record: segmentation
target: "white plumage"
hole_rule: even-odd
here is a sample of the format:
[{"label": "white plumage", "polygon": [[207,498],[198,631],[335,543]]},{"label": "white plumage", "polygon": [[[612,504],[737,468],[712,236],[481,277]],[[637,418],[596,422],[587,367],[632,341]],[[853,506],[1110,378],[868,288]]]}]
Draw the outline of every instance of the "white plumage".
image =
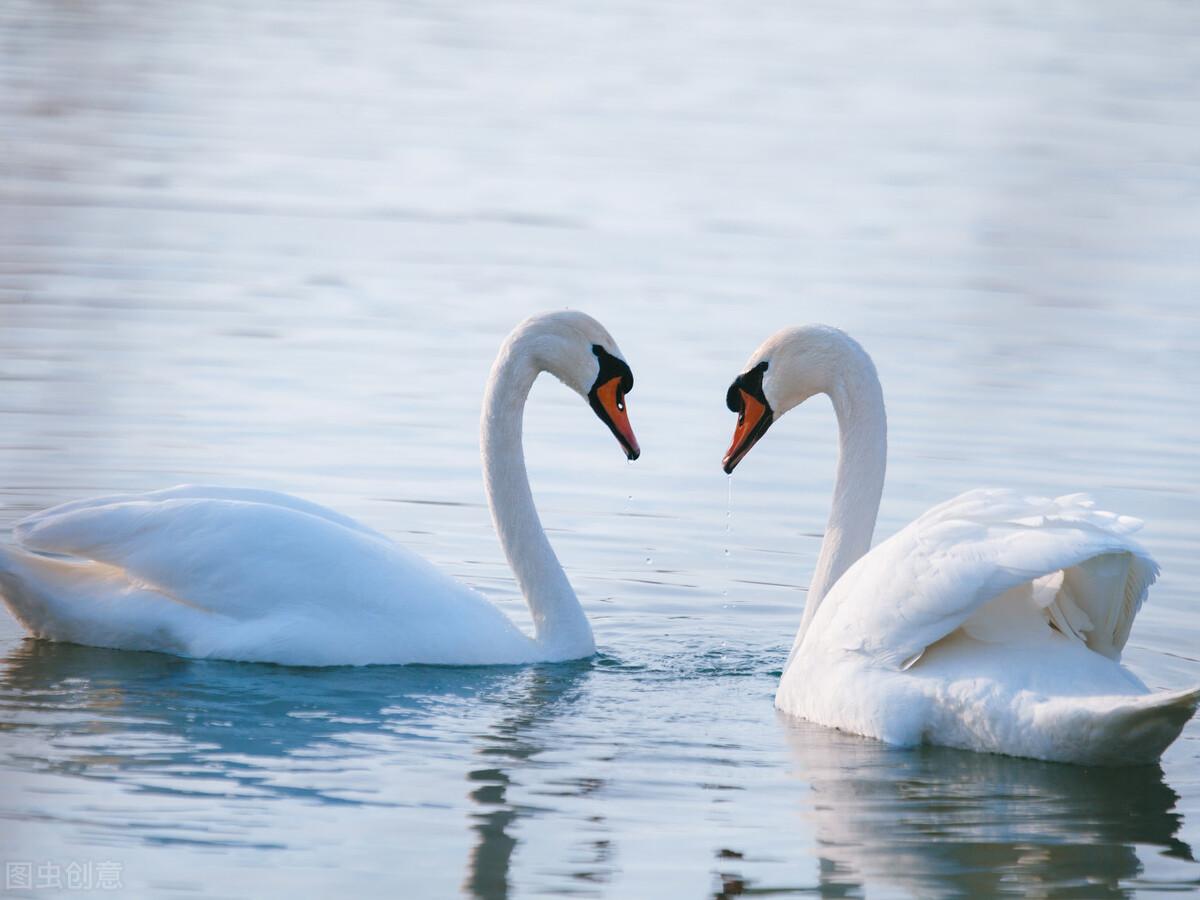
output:
[{"label": "white plumage", "polygon": [[[521,416],[528,391],[539,371],[548,370],[585,396],[597,378],[605,377],[595,345],[620,358],[614,341],[598,323],[581,313],[552,313],[522,322],[503,345],[489,381],[483,419],[485,475],[489,500],[502,544],[534,614],[536,636],[527,636],[482,595],[381,534],[320,505],[271,491],[201,486],[83,500],[58,506],[23,520],[14,528],[18,546],[0,547],[0,593],[16,616],[35,637],[120,649],[161,651],[185,656],[304,665],[392,663],[502,664],[578,658],[595,652],[590,626],[542,530],[530,493],[521,448]],[[612,427],[628,429],[622,394]]]},{"label": "white plumage", "polygon": [[731,469],[773,421],[814,393],[829,393],[839,417],[841,445],[834,504],[804,617],[775,699],[783,711],[825,725],[907,746],[923,742],[1076,763],[1119,764],[1153,762],[1180,732],[1200,701],[1200,689],[1153,693],[1118,661],[1133,621],[1159,571],[1149,555],[1130,535],[1142,525],[1138,520],[1098,510],[1085,495],[1032,499],[1007,490],[974,490],[940,504],[873,549],[869,548],[882,489],[886,448],[886,421],[875,369],[859,344],[835,329],[814,326],[779,332],[752,356],[748,370],[767,362],[758,392],[767,421],[752,434],[741,422],[726,464]]},{"label": "white plumage", "polygon": [[1177,735],[1196,707],[1198,691],[1155,694],[1118,662],[1133,619],[1157,573],[1156,564],[1128,535],[1137,521],[1098,511],[1081,495],[1051,500],[1021,497],[1007,490],[976,490],[939,505],[856,561],[824,597],[779,686],[776,703],[787,712],[898,744],[933,743],[1047,759],[1089,763],[1152,762]]}]

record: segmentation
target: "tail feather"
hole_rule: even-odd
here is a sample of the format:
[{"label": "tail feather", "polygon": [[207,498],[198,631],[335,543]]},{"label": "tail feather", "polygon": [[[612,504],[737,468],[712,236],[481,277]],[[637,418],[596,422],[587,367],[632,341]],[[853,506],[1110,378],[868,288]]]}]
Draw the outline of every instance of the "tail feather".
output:
[{"label": "tail feather", "polygon": [[1156,762],[1169,745],[1177,738],[1200,704],[1200,687],[1180,691],[1160,692],[1138,697],[1122,698],[1124,702],[1094,717],[1088,729],[1092,751],[1089,759],[1081,761],[1104,765],[1150,764]]},{"label": "tail feather", "polygon": [[0,597],[31,636],[51,640],[133,650],[157,650],[176,653],[188,652],[178,636],[188,632],[182,619],[204,616],[202,612],[173,601],[153,589],[131,583],[120,569],[91,561],[60,559],[33,554],[13,547],[0,545]]}]

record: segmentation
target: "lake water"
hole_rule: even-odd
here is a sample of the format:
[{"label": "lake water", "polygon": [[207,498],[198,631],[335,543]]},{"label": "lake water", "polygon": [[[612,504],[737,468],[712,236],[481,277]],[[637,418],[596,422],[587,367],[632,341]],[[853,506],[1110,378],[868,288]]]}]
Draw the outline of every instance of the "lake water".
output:
[{"label": "lake water", "polygon": [[0,611],[0,860],[32,874],[34,887],[0,896],[48,896],[117,877],[130,896],[648,897],[1013,895],[1107,897],[1200,887],[1200,724],[1193,721],[1156,770],[1092,770],[935,749],[902,751],[780,717],[771,700],[820,541],[834,469],[834,418],[822,399],[778,425],[730,480],[718,468],[733,427],[724,390],[758,342],[782,325],[821,320],[850,330],[876,358],[889,406],[891,458],[877,538],[963,488],[1003,484],[1042,494],[1090,490],[1103,506],[1146,519],[1142,538],[1164,568],[1128,644],[1126,662],[1154,687],[1199,683],[1200,361],[1200,8],[1189,2],[820,3],[496,4],[9,1],[0,8],[0,529],[35,509],[86,495],[202,481],[283,489],[349,512],[481,588],[524,626],[529,621],[488,521],[478,460],[478,406],[492,356],[509,327],[532,311],[569,306],[592,312],[613,332],[637,375],[629,409],[644,455],[631,465],[585,405],[550,378],[536,384],[526,418],[527,457],[543,520],[594,624],[601,653],[584,663],[524,668],[297,669],[172,658],[31,641]]}]

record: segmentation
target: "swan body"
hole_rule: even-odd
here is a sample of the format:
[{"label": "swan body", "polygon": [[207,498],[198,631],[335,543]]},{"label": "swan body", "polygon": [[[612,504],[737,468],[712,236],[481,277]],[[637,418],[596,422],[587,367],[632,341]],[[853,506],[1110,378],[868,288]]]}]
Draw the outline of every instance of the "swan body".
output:
[{"label": "swan body", "polygon": [[1032,499],[1007,490],[973,490],[937,506],[871,550],[886,461],[886,423],[880,386],[869,356],[847,334],[821,325],[781,331],[759,349],[729,391],[729,404],[741,417],[724,467],[730,472],[777,418],[817,392],[830,395],[839,421],[840,453],[832,509],[802,621],[776,695],[776,706],[788,714],[899,745],[931,744],[1083,764],[1153,763],[1178,735],[1200,702],[1200,689],[1155,693],[1119,663],[1132,623],[1159,569],[1131,534],[1142,525],[1138,520],[1101,511],[1084,495]]},{"label": "swan body", "polygon": [[478,592],[452,579],[424,559],[372,530],[319,506],[274,492],[186,485],[153,493],[108,497],[57,507],[23,520],[15,529],[20,548],[0,547],[0,591],[31,634],[54,640],[131,650],[153,650],[191,657],[313,665],[382,662],[527,662],[538,658],[538,646]]},{"label": "swan body", "polygon": [[67,503],[26,518],[15,526],[16,545],[0,546],[0,596],[34,637],[122,649],[159,651],[191,657],[301,665],[384,664],[513,664],[581,658],[595,652],[588,621],[541,528],[530,492],[521,449],[521,415],[527,394],[539,371],[550,371],[588,399],[634,459],[639,452],[625,413],[624,397],[633,380],[610,335],[593,319],[575,311],[538,315],[519,325],[503,345],[489,379],[482,424],[485,483],[496,529],[534,616],[535,636],[527,636],[484,596],[383,535],[325,507],[278,492],[188,485],[150,493],[112,496]]}]

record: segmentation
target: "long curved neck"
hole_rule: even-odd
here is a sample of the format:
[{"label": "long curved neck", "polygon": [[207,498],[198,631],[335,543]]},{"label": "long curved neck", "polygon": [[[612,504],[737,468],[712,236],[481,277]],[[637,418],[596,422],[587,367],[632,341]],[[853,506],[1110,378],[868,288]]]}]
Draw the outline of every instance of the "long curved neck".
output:
[{"label": "long curved neck", "polygon": [[865,352],[855,344],[846,348],[846,354],[828,390],[839,424],[839,452],[831,510],[808,594],[803,618],[793,650],[798,647],[824,597],[845,571],[870,549],[884,482],[887,455],[886,416],[881,387],[873,364]]},{"label": "long curved neck", "polygon": [[540,370],[529,353],[523,351],[519,342],[509,341],[503,346],[492,369],[485,394],[481,424],[481,443],[485,488],[492,519],[506,557],[532,612],[536,641],[544,647],[551,658],[577,658],[591,654],[596,649],[589,622],[543,530],[530,489],[522,445],[523,410],[530,390]]}]

